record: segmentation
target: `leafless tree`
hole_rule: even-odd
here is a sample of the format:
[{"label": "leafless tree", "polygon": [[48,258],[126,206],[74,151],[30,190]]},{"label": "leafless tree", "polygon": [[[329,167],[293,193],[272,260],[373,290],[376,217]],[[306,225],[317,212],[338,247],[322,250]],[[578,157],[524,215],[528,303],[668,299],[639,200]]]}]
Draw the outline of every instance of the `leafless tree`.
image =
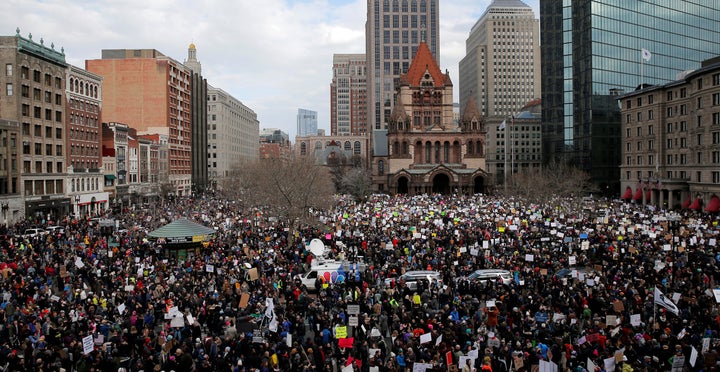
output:
[{"label": "leafless tree", "polygon": [[228,196],[237,198],[240,203],[247,208],[262,208],[269,216],[273,216],[286,223],[289,228],[289,238],[291,242],[295,232],[301,224],[312,224],[316,223],[310,211],[332,207],[334,190],[327,168],[315,164],[312,160],[305,158],[292,158],[290,159],[264,159],[246,162],[235,166],[230,176],[224,180],[223,188]]},{"label": "leafless tree", "polygon": [[571,197],[584,196],[596,191],[596,187],[593,183],[589,174],[571,165],[563,163],[551,163],[541,168],[529,169],[524,169],[510,178],[506,190],[507,194],[525,199],[532,202],[544,203],[555,197]]},{"label": "leafless tree", "polygon": [[360,167],[354,167],[345,173],[341,180],[339,192],[345,194],[352,196],[357,201],[364,201],[372,192],[372,181],[370,171]]}]

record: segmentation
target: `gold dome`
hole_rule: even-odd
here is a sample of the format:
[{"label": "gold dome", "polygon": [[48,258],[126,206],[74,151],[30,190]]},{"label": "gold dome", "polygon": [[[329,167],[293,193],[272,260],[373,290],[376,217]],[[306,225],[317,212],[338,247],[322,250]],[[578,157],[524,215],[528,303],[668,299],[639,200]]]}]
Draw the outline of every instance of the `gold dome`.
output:
[{"label": "gold dome", "polygon": [[189,45],[189,49],[195,50],[196,48],[194,43],[192,43]]}]

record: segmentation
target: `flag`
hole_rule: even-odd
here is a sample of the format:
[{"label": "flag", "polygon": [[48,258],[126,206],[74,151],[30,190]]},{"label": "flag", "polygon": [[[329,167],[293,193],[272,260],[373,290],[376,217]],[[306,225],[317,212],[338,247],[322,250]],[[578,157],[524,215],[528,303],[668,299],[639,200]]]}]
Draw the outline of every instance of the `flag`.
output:
[{"label": "flag", "polygon": [[654,303],[663,307],[676,315],[679,315],[679,310],[675,304],[668,298],[656,287],[654,293]]},{"label": "flag", "polygon": [[643,60],[647,62],[651,60],[652,55],[650,51],[644,48],[642,48],[641,51],[641,55]]},{"label": "flag", "polygon": [[499,130],[504,130],[506,125],[506,118],[500,125],[498,129]]},{"label": "flag", "polygon": [[269,318],[269,330],[273,332],[277,332],[278,323],[274,310],[274,306],[273,299],[271,298],[266,298],[266,304],[265,317]]}]

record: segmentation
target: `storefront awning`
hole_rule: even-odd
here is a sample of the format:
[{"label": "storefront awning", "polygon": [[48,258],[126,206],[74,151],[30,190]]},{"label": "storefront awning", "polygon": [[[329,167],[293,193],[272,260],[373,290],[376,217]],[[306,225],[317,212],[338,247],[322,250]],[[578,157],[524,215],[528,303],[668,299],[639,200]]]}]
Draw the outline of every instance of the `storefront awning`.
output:
[{"label": "storefront awning", "polygon": [[690,205],[692,201],[692,197],[688,197],[681,205],[682,209],[687,209]]},{"label": "storefront awning", "polygon": [[648,201],[649,202],[652,198],[652,191],[649,189],[647,189],[646,192],[646,201]]},{"label": "storefront awning", "polygon": [[116,176],[114,175],[104,175],[105,179],[112,180],[116,179]]},{"label": "storefront awning", "polygon": [[636,191],[636,192],[633,199],[636,200],[642,200],[643,196],[642,189],[640,188],[639,187]]},{"label": "storefront awning", "polygon": [[717,196],[713,196],[707,206],[705,210],[706,212],[715,213],[719,211],[720,211],[720,198]]},{"label": "storefront awning", "polygon": [[689,207],[689,209],[696,210],[700,210],[702,205],[702,201],[700,198],[696,198],[693,202]]},{"label": "storefront awning", "polygon": [[627,200],[632,198],[632,189],[629,187],[627,187],[625,192],[621,198],[622,199]]}]

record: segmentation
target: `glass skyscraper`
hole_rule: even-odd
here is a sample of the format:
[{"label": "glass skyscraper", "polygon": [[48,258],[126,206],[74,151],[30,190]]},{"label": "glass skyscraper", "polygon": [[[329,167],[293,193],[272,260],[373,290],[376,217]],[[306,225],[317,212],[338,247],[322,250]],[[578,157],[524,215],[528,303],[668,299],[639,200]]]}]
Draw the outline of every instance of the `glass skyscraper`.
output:
[{"label": "glass skyscraper", "polygon": [[315,111],[299,108],[297,116],[297,136],[313,136],[317,135],[318,130],[317,125],[317,112]]},{"label": "glass skyscraper", "polygon": [[568,161],[590,172],[594,182],[606,193],[615,194],[619,189],[621,155],[620,112],[616,98],[645,84],[655,85],[674,81],[685,71],[699,68],[701,61],[720,54],[720,0],[632,0],[540,0],[542,75],[542,121],[544,162]]}]

